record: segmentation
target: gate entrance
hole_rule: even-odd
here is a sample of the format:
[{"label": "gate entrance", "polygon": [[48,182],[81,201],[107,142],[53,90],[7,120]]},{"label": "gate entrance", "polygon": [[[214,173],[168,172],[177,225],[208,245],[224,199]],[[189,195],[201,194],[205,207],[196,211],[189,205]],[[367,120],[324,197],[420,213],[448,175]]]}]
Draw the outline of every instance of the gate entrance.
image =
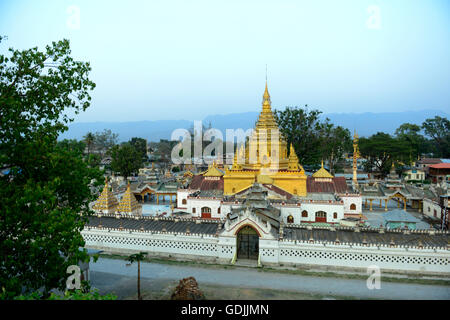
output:
[{"label": "gate entrance", "polygon": [[253,228],[249,226],[244,226],[239,232],[237,236],[237,259],[253,259],[257,260],[259,252],[259,237],[257,233]]}]

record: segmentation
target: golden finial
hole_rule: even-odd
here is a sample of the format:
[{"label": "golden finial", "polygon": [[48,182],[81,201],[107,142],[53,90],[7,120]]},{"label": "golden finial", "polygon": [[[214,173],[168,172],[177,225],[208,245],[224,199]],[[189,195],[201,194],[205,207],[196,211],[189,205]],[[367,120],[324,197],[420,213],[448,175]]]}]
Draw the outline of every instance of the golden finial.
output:
[{"label": "golden finial", "polygon": [[267,82],[266,80],[265,90],[263,96],[263,105],[269,105],[269,107],[271,103],[270,98],[270,93],[269,95]]}]

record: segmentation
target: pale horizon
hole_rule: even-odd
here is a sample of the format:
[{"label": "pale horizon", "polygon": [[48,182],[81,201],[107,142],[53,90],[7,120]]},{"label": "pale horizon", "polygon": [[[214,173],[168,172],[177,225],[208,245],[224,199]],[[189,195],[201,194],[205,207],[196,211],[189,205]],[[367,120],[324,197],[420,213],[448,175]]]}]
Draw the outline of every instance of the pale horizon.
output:
[{"label": "pale horizon", "polygon": [[197,120],[212,115],[259,111],[268,67],[268,81],[273,109],[306,105],[326,113],[374,113],[436,110],[448,113],[450,109],[450,2],[443,0],[400,0],[395,2],[386,0],[304,1],[251,1],[247,2],[231,1],[225,3],[210,1],[131,1],[126,3],[111,1],[41,1],[19,0],[0,3],[0,34],[9,37],[0,44],[0,53],[5,54],[8,48],[25,49],[36,46],[42,50],[46,44],[65,38],[70,40],[73,56],[77,59],[90,62],[92,67],[91,79],[98,85],[92,93],[92,104],[88,110],[75,117],[75,122],[118,122],[168,120]]}]

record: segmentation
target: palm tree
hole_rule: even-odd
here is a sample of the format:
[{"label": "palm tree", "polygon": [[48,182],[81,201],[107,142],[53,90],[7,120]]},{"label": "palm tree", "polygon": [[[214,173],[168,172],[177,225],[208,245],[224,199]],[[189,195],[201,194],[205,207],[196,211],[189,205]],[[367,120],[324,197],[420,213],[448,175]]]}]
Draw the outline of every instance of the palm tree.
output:
[{"label": "palm tree", "polygon": [[138,296],[138,300],[142,300],[140,289],[140,261],[144,260],[145,256],[146,254],[147,256],[147,252],[141,252],[139,253],[130,255],[127,260],[130,262],[130,266],[133,262],[137,261],[138,263],[138,269],[137,286]]},{"label": "palm tree", "polygon": [[93,145],[95,137],[94,136],[91,132],[89,132],[83,137],[88,149],[88,159],[90,154],[90,153],[92,145]]}]

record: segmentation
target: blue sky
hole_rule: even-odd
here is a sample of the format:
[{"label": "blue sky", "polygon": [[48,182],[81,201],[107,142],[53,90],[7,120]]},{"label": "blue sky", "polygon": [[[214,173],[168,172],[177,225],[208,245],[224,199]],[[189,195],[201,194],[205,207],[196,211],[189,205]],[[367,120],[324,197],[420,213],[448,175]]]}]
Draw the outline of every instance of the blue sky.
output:
[{"label": "blue sky", "polygon": [[[268,82],[274,108],[307,104],[324,112],[379,112],[435,109],[450,112],[450,0],[394,0],[238,1],[172,1],[105,1],[1,0],[0,5],[0,33],[9,37],[0,47],[3,54],[8,47],[25,48],[36,46],[42,48],[50,42],[64,38],[70,39],[73,54],[77,59],[90,61],[93,69],[91,76],[97,84],[90,109],[75,118],[80,122],[179,119],[196,120],[211,114],[224,114],[259,110],[264,88],[266,63],[268,67]],[[75,11],[70,9],[72,5],[79,10],[79,21]]]}]

